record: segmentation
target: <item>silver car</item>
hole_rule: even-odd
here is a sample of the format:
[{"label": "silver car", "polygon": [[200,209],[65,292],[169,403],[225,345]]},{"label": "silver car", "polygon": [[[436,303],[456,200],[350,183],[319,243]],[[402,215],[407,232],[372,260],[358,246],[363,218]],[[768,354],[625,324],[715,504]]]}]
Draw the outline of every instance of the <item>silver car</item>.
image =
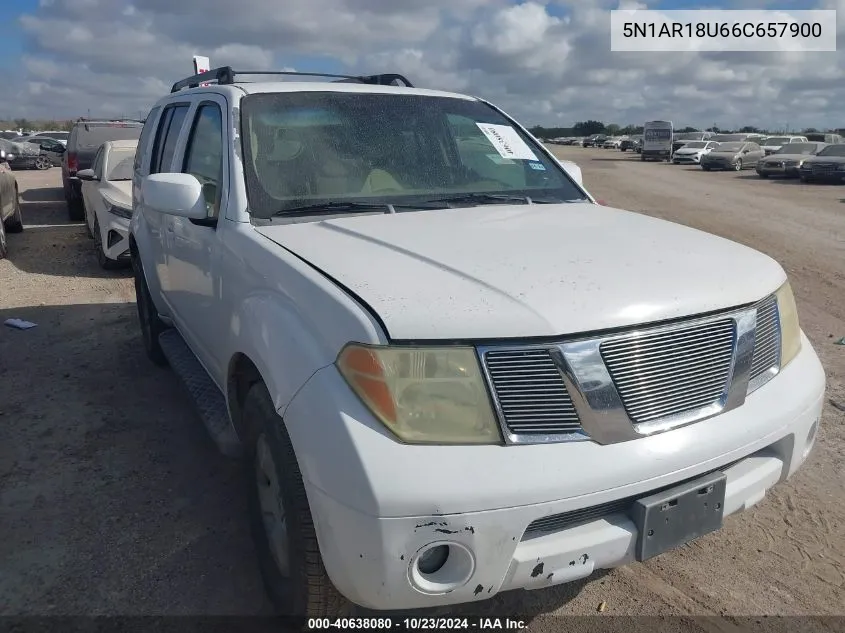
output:
[{"label": "silver car", "polygon": [[788,178],[799,178],[799,170],[804,161],[828,146],[824,143],[812,142],[804,143],[791,143],[784,145],[778,150],[759,161],[756,168],[758,174],[762,179],[771,176],[780,176]]},{"label": "silver car", "polygon": [[754,167],[765,155],[763,149],[755,142],[737,141],[721,143],[709,153],[702,156],[700,162],[701,168],[706,171],[715,170],[732,170],[739,171],[745,168]]},{"label": "silver car", "polygon": [[7,246],[6,233],[16,233],[23,231],[23,226],[18,191],[17,181],[7,161],[7,149],[0,142],[0,260],[7,256]]}]

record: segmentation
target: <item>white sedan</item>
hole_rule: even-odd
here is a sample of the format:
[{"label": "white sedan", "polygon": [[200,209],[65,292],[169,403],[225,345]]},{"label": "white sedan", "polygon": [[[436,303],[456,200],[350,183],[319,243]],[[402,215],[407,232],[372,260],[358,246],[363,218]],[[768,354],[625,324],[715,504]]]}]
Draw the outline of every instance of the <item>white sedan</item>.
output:
[{"label": "white sedan", "polygon": [[702,156],[711,152],[714,148],[718,146],[718,143],[713,141],[692,141],[687,143],[674,152],[672,156],[672,162],[675,164],[699,164]]},{"label": "white sedan", "polygon": [[85,219],[89,234],[95,239],[98,262],[105,269],[113,269],[127,266],[130,262],[128,235],[129,225],[132,215],[132,183],[133,167],[137,140],[106,141],[99,149],[95,157],[92,168],[76,173],[82,182],[82,194],[85,212]]}]

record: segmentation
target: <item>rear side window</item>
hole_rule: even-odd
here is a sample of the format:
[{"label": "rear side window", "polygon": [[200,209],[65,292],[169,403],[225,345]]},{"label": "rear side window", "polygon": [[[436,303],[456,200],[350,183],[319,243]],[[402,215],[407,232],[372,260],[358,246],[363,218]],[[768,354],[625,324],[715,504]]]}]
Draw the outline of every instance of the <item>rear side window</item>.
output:
[{"label": "rear side window", "polygon": [[134,169],[137,170],[141,167],[142,156],[144,155],[149,138],[155,128],[157,116],[160,110],[160,106],[155,106],[148,114],[144,126],[140,135],[137,149],[134,160]]},{"label": "rear side window", "polygon": [[222,114],[218,105],[214,103],[202,103],[198,108],[185,156],[182,172],[194,175],[201,183],[209,217],[216,217],[219,211],[219,206],[223,174],[223,135]]},{"label": "rear side window", "polygon": [[159,173],[170,168],[181,129],[189,109],[189,104],[179,104],[166,107],[159,125],[153,150],[153,158],[150,167],[150,173]]},{"label": "rear side window", "polygon": [[129,140],[138,139],[141,133],[142,126],[134,125],[80,124],[77,128],[77,133],[76,146],[81,149],[93,149],[98,147],[107,141],[114,140]]}]

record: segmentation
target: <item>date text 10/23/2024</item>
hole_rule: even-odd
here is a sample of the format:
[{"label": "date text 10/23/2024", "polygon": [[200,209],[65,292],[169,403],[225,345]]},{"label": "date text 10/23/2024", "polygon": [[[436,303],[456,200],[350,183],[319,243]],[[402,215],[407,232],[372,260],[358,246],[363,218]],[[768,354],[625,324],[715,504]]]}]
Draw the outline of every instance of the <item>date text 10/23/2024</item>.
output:
[{"label": "date text 10/23/2024", "polygon": [[527,625],[524,620],[513,618],[478,617],[474,618],[462,617],[405,617],[401,618],[380,617],[376,618],[310,618],[307,623],[307,630],[429,630],[437,631],[452,630],[509,630],[516,631],[524,629]]}]

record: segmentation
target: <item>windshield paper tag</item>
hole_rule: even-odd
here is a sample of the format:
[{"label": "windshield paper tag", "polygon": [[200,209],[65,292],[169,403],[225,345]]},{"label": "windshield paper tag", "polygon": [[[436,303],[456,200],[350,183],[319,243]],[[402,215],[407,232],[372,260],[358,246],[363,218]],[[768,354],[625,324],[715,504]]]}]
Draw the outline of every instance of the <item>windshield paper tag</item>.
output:
[{"label": "windshield paper tag", "polygon": [[528,163],[531,169],[539,171],[545,171],[546,169],[544,165],[542,163],[538,162],[531,162],[529,163]]},{"label": "windshield paper tag", "polygon": [[496,150],[503,158],[536,161],[538,160],[536,156],[531,149],[511,126],[482,123],[475,123],[478,127],[491,143]]},{"label": "windshield paper tag", "polygon": [[487,158],[493,162],[499,165],[516,165],[516,162],[510,159],[504,158],[498,154],[486,154]]}]

